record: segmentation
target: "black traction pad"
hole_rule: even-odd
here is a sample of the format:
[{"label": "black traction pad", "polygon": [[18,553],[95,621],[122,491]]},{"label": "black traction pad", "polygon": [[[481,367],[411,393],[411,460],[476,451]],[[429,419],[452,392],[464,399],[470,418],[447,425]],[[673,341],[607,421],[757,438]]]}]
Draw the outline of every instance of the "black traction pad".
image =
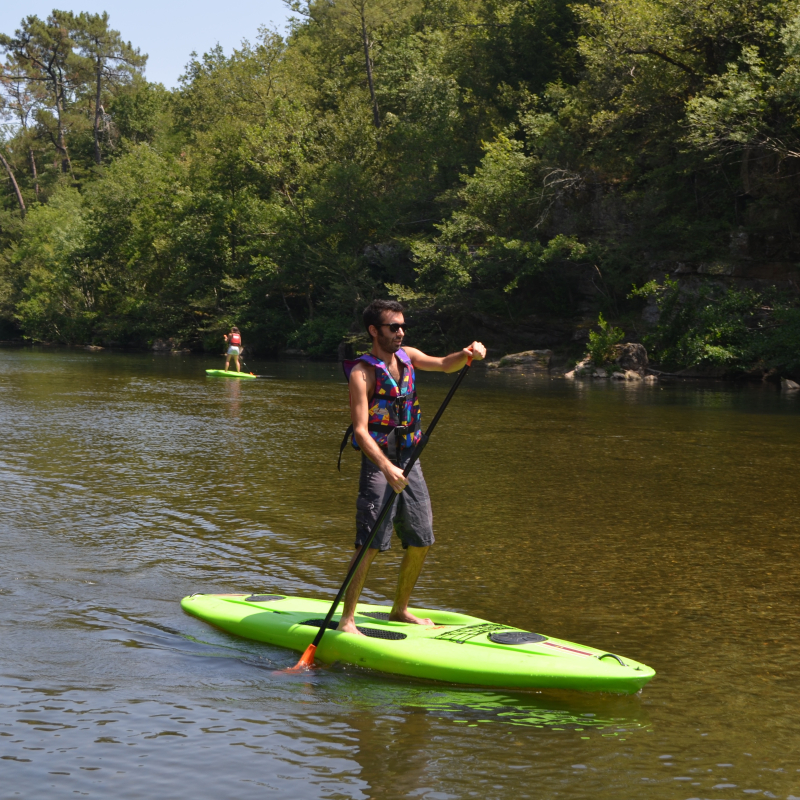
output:
[{"label": "black traction pad", "polygon": [[364,616],[384,621],[390,621],[390,613],[386,612],[356,612],[358,616]]},{"label": "black traction pad", "polygon": [[440,640],[451,641],[461,644],[483,635],[503,630],[507,630],[509,626],[495,623],[481,623],[479,624],[458,627],[453,630],[449,630],[433,638]]},{"label": "black traction pad", "polygon": [[509,645],[518,645],[532,643],[536,643],[546,641],[548,637],[540,634],[529,632],[514,630],[509,631],[490,633],[488,638],[495,643]]},{"label": "black traction pad", "polygon": [[[388,640],[402,640],[407,638],[407,635],[400,632],[357,626],[358,630],[367,637]],[[299,624],[320,628],[323,624],[325,619],[316,619],[303,622]],[[336,622],[329,622],[326,627],[327,630],[336,630],[338,625]]]},{"label": "black traction pad", "polygon": [[245,598],[245,602],[267,602],[285,599],[285,596],[279,595],[252,595]]}]

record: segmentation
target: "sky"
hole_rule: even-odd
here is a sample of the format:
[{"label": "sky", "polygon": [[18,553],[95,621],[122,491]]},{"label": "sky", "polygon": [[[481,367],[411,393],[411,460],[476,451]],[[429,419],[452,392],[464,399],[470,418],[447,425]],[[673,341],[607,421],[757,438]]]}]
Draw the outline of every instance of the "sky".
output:
[{"label": "sky", "polygon": [[23,17],[34,14],[44,19],[53,9],[94,13],[108,12],[111,27],[121,33],[122,38],[149,55],[145,74],[148,80],[163,83],[168,89],[176,86],[192,51],[202,54],[219,43],[228,55],[245,39],[255,41],[259,27],[263,25],[283,32],[290,13],[281,0],[196,0],[189,2],[182,0],[82,0],[51,0],[45,3],[38,0],[1,0],[0,5],[0,32],[13,35]]}]

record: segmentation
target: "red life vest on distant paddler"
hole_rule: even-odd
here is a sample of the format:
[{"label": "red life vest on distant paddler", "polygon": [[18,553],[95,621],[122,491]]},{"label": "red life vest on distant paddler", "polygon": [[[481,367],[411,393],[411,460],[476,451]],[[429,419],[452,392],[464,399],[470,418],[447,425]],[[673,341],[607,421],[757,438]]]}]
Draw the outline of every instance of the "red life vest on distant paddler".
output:
[{"label": "red life vest on distant paddler", "polygon": [[[399,386],[383,361],[370,354],[365,354],[354,360],[347,360],[343,362],[344,373],[348,381],[353,368],[361,361],[374,367],[376,380],[374,392],[371,398],[368,413],[368,430],[371,436],[382,449],[403,449],[415,446],[421,438],[421,413],[415,389],[415,370],[406,352],[401,347],[395,355],[404,367]],[[348,438],[352,436],[352,444],[355,449],[359,449],[351,424],[346,433],[340,448],[340,458]]]},{"label": "red life vest on distant paddler", "polygon": [[236,332],[230,334],[230,344],[234,346],[239,346],[241,343],[241,335]]}]

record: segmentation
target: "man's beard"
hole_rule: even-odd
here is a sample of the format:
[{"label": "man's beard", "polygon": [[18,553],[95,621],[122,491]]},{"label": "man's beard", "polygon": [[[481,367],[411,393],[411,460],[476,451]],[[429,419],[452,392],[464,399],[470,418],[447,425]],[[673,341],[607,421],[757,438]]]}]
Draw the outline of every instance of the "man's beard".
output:
[{"label": "man's beard", "polygon": [[379,334],[378,339],[378,343],[381,348],[382,349],[387,352],[394,353],[398,351],[402,345],[402,342],[396,342],[394,336],[389,337]]}]

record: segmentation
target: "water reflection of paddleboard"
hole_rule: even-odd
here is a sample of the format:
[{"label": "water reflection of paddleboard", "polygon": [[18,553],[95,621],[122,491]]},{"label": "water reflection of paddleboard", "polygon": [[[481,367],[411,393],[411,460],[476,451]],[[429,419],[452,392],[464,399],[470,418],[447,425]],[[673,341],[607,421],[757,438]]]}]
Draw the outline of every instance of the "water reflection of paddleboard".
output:
[{"label": "water reflection of paddleboard", "polygon": [[[452,612],[410,608],[411,613],[434,620],[434,627],[388,621],[388,607],[358,604],[355,621],[363,637],[330,629],[324,638],[315,656],[324,663],[343,662],[392,674],[464,684],[516,688],[555,688],[630,694],[639,690],[656,674],[652,668],[616,654]],[[197,593],[181,600],[183,610],[221,629],[246,638],[303,651],[313,639],[329,608],[329,601],[278,595],[206,595]],[[338,613],[331,624],[338,624]]]}]

